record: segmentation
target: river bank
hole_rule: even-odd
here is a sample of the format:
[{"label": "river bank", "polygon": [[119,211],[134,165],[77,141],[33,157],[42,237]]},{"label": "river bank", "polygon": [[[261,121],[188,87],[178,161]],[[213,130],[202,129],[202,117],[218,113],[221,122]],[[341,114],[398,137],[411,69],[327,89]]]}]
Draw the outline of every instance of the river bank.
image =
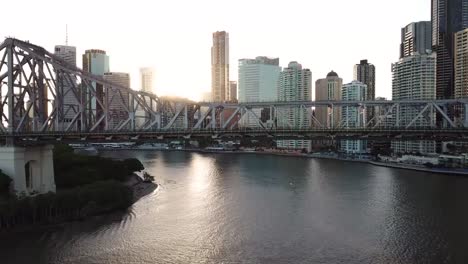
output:
[{"label": "river bank", "polygon": [[147,195],[148,195],[155,191],[159,188],[159,185],[153,182],[144,182],[142,178],[135,173],[134,172],[124,184],[125,185],[131,188],[133,192],[133,204],[135,203],[139,200]]},{"label": "river bank", "polygon": [[[111,209],[91,212],[91,210],[83,215],[77,215],[70,218],[66,218],[56,219],[50,222],[41,222],[29,224],[22,224],[8,228],[0,228],[0,234],[13,233],[35,232],[39,232],[42,230],[48,230],[62,227],[70,223],[83,221],[87,221],[100,218],[108,215],[119,214],[120,211],[123,214],[136,203],[141,199],[157,190],[159,186],[158,184],[151,182],[144,182],[141,177],[133,173],[126,182],[121,183],[132,191],[132,201],[130,206],[126,209]],[[84,208],[84,210],[88,210],[88,208]]]},{"label": "river bank", "polygon": [[[199,149],[194,148],[190,149],[186,148],[184,149],[155,149],[155,151],[176,151],[191,152],[209,154],[238,154],[271,155],[289,157],[294,157],[307,159],[309,158],[318,159],[339,160],[337,161],[364,163],[376,166],[383,167],[416,171],[426,172],[438,174],[468,176],[468,170],[459,169],[437,168],[429,168],[424,166],[420,166],[408,164],[403,164],[379,162],[368,159],[360,159],[345,157],[341,157],[330,155],[316,154],[294,153],[259,151],[231,150],[233,151],[225,150]],[[119,149],[100,149],[107,151],[116,151]],[[137,151],[149,151],[151,150],[146,150],[130,149]],[[124,150],[130,150],[129,148]]]}]

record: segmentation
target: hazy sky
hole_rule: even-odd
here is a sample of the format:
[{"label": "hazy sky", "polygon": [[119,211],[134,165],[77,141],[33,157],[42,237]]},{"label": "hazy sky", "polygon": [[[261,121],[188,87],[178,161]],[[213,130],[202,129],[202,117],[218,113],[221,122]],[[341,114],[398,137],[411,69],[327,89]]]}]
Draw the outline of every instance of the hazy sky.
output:
[{"label": "hazy sky", "polygon": [[399,56],[400,29],[408,23],[430,19],[430,0],[268,0],[151,0],[114,1],[94,0],[69,1],[65,0],[24,0],[20,1],[3,1],[2,8],[0,37],[13,36],[42,46],[51,51],[56,44],[65,44],[65,24],[69,29],[69,44],[78,47],[78,64],[81,68],[81,54],[87,49],[95,48],[106,50],[110,58],[110,71],[131,72],[133,89],[140,89],[138,69],[144,66],[153,66],[156,71],[155,93],[162,95],[178,95],[200,100],[202,92],[210,90],[211,82],[210,62],[212,38],[212,32],[225,29],[230,35],[230,46],[231,80],[237,80],[237,59],[261,56],[279,57],[281,66],[286,67],[289,61],[297,61],[312,71],[315,87],[315,80],[324,77],[333,68],[347,83],[352,81],[353,65],[366,58],[376,66],[377,75],[376,86],[376,96],[391,97],[391,63],[397,61]]}]

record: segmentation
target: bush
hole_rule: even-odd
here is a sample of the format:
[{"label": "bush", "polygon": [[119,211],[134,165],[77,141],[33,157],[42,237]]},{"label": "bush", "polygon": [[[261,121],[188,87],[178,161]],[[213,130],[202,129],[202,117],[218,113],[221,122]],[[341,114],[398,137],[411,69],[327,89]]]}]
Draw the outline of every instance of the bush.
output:
[{"label": "bush", "polygon": [[29,197],[19,198],[15,196],[8,197],[4,200],[0,200],[0,229],[5,228],[10,228],[17,225],[26,225],[38,223],[54,223],[69,220],[76,220],[91,215],[95,215],[105,213],[111,211],[128,208],[133,202],[133,192],[131,188],[115,181],[105,181],[79,187],[72,189],[63,190],[56,193],[41,194],[34,197]]},{"label": "bush", "polygon": [[72,188],[96,182],[109,180],[124,181],[132,172],[144,170],[144,167],[138,159],[129,159],[122,161],[106,158],[94,156],[88,156],[75,154],[71,148],[67,146],[59,145],[54,148],[54,161],[55,181],[58,188]]}]

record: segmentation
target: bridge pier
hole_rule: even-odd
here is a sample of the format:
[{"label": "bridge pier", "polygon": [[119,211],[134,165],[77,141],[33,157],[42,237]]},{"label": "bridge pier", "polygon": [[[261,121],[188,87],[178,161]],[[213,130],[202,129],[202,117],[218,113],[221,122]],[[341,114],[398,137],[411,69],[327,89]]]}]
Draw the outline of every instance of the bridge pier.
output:
[{"label": "bridge pier", "polygon": [[54,175],[53,154],[53,145],[46,145],[44,146],[23,147],[11,146],[6,146],[0,147],[0,168],[4,173],[13,179],[11,189],[19,195],[23,194],[27,196],[31,195],[51,192],[55,192],[56,190]]}]

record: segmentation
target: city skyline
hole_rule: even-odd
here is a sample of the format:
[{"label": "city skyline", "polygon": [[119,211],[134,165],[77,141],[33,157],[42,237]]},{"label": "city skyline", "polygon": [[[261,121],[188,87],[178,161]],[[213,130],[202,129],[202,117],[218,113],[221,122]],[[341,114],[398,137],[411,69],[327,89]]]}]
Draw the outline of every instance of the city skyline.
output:
[{"label": "city skyline", "polygon": [[[166,95],[170,93],[177,96],[184,96],[194,99],[200,99],[203,92],[209,91],[211,86],[210,61],[211,33],[225,29],[230,35],[230,64],[234,65],[230,70],[231,81],[237,80],[237,63],[239,59],[261,56],[280,57],[281,67],[286,67],[289,61],[299,61],[312,71],[314,80],[325,77],[327,73],[333,70],[340,73],[346,83],[352,81],[353,65],[362,59],[367,59],[375,65],[378,71],[376,96],[391,97],[391,63],[398,59],[398,49],[401,27],[413,22],[430,19],[430,0],[419,0],[405,3],[406,8],[401,10],[397,8],[403,1],[394,1],[387,3],[378,3],[368,0],[361,0],[353,3],[337,0],[324,3],[310,3],[306,1],[294,1],[285,7],[274,1],[257,1],[248,5],[247,1],[239,1],[234,4],[226,6],[229,12],[220,13],[221,6],[215,5],[215,1],[183,2],[185,8],[179,12],[171,12],[178,8],[180,3],[166,3],[162,5],[147,2],[138,4],[122,2],[118,3],[112,12],[104,13],[106,23],[101,25],[93,21],[84,21],[81,15],[90,4],[86,1],[75,7],[76,12],[58,12],[56,16],[33,21],[36,25],[45,29],[47,34],[42,31],[32,30],[28,23],[14,24],[0,29],[0,38],[11,36],[41,45],[51,51],[55,45],[65,44],[65,24],[69,24],[69,45],[77,46],[77,54],[83,54],[84,50],[96,48],[106,50],[111,59],[111,71],[131,72],[133,89],[139,89],[138,68],[145,66],[154,66],[159,75],[154,86],[158,87],[158,95]],[[48,6],[54,6],[55,1],[44,1],[40,3],[32,2],[24,17],[34,17],[34,12],[43,10]],[[373,41],[355,43],[347,39],[371,36]],[[97,1],[92,4],[94,10],[106,10],[106,3]],[[369,13],[365,16],[354,16],[364,5]],[[312,12],[331,8],[337,11],[331,17],[324,12]],[[121,15],[142,13],[129,20],[122,20]],[[183,78],[178,78],[181,66],[189,69]],[[287,21],[295,19],[295,28],[290,30]],[[13,21],[13,14],[5,14],[4,21]],[[239,18],[256,16],[256,20]],[[166,21],[174,21],[168,27]],[[266,8],[269,12],[258,12]],[[178,20],[192,23],[178,23]],[[76,65],[81,65],[79,57]]]}]

